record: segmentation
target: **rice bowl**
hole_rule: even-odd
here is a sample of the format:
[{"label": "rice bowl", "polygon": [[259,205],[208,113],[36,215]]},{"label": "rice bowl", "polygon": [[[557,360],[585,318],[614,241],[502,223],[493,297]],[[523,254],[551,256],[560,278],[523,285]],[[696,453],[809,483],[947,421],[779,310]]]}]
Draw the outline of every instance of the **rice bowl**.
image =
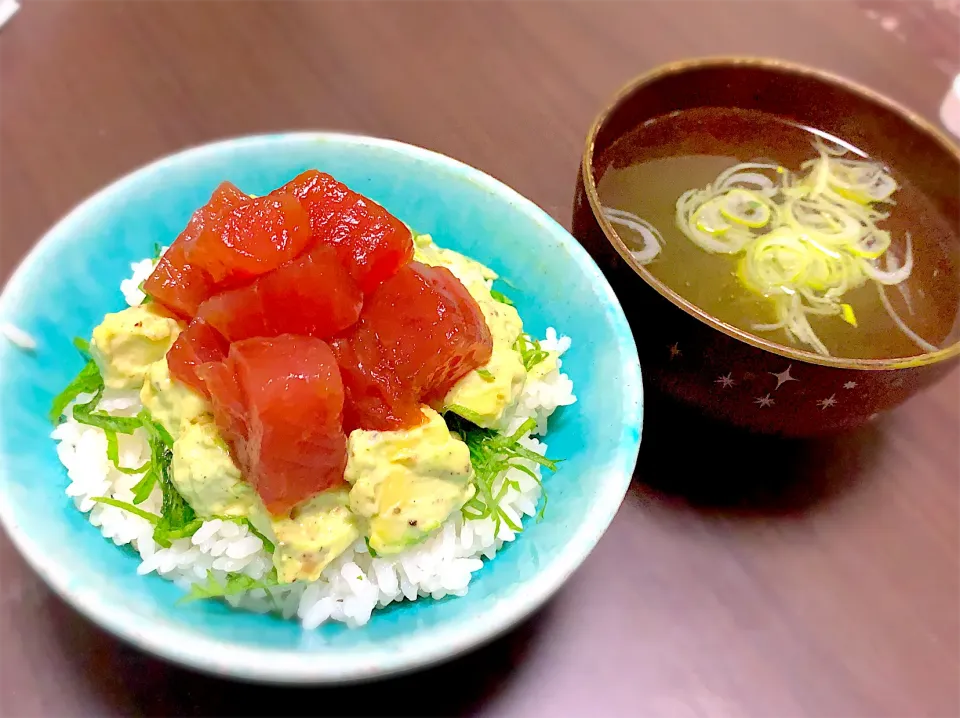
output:
[{"label": "rice bowl", "polygon": [[[412,670],[453,656],[492,639],[528,615],[556,591],[596,544],[623,498],[635,461],[642,420],[642,392],[635,343],[616,299],[597,268],[566,231],[526,199],[483,173],[435,153],[387,140],[322,133],[303,133],[233,139],[166,157],[123,178],[84,202],[47,233],[11,278],[0,299],[0,320],[22,329],[37,341],[34,353],[0,341],[0,387],[7,399],[0,407],[0,521],[22,555],[55,591],[94,622],[143,650],[207,672],[257,681],[288,683],[343,683]],[[359,631],[333,620],[308,633],[295,621],[233,609],[218,600],[178,604],[185,590],[155,574],[137,576],[138,558],[104,540],[63,492],[69,482],[49,435],[48,402],[80,368],[77,356],[68,346],[70,337],[84,334],[118,304],[117,285],[130,275],[130,264],[150,255],[154,238],[174,235],[217,181],[225,177],[261,193],[309,165],[320,165],[393,207],[412,225],[432,232],[440,243],[477,258],[511,279],[537,275],[537,284],[509,290],[535,337],[553,326],[579,340],[563,358],[563,369],[577,384],[578,401],[550,419],[549,451],[566,461],[548,480],[549,506],[544,521],[525,520],[522,540],[504,543],[495,559],[473,574],[469,592],[461,598],[392,603]]]}]

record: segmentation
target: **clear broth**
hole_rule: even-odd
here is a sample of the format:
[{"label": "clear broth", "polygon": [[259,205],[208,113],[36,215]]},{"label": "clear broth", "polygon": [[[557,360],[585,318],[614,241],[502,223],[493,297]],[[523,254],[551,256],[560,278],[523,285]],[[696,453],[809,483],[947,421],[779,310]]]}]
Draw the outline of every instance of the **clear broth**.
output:
[{"label": "clear broth", "polygon": [[[670,289],[723,322],[775,342],[810,351],[808,346],[792,342],[785,331],[756,332],[752,325],[775,322],[772,302],[745,289],[736,277],[736,257],[708,253],[687,239],[675,226],[676,200],[687,190],[706,186],[722,171],[738,163],[760,159],[777,162],[796,171],[802,162],[817,156],[811,143],[815,132],[769,113],[722,108],[697,108],[654,119],[621,138],[602,156],[598,192],[602,205],[635,213],[659,229],[664,240],[660,254],[645,267]],[[948,219],[940,214],[932,203],[893,167],[889,169],[899,185],[891,217],[879,226],[891,232],[895,254],[902,258],[905,252],[905,232],[910,231],[914,252],[914,269],[902,288],[889,287],[885,290],[896,312],[912,330],[937,347],[947,346],[960,336],[960,238]],[[859,326],[853,327],[838,317],[810,317],[811,325],[833,356],[842,358],[885,359],[919,355],[924,352],[900,330],[882,306],[873,281],[843,296],[855,311]],[[643,242],[633,231],[618,225],[615,230],[630,249],[641,249]]]}]

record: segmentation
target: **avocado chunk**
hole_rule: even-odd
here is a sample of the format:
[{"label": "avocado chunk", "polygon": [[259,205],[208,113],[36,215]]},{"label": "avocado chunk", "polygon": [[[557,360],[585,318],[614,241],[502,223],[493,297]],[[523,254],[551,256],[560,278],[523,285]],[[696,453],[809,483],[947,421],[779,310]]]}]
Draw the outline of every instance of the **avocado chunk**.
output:
[{"label": "avocado chunk", "polygon": [[443,398],[443,408],[454,412],[484,428],[498,428],[506,409],[514,404],[524,386],[527,374],[521,358],[513,346],[522,329],[522,324],[516,310],[491,298],[489,302],[477,301],[493,337],[492,354],[487,364],[479,370],[470,372],[456,383]]},{"label": "avocado chunk", "polygon": [[425,422],[414,429],[382,432],[354,430],[348,438],[348,461],[344,477],[352,486],[349,496],[352,511],[367,522],[369,547],[378,554],[393,554],[421,541],[441,525],[455,511],[459,510],[474,494],[473,473],[468,447],[461,440],[450,433],[442,417],[430,408],[422,407]]},{"label": "avocado chunk", "polygon": [[324,568],[352,545],[361,536],[356,517],[350,512],[348,491],[344,489],[324,491],[293,508],[290,517],[272,519],[272,533],[276,536],[274,562],[280,583],[288,583],[296,580],[311,581],[317,580]]},{"label": "avocado chunk", "polygon": [[172,478],[177,489],[198,515],[204,518],[220,516],[252,518],[266,512],[255,490],[242,477],[214,423],[210,420],[184,424],[180,435],[174,442],[172,464]]},{"label": "avocado chunk", "polygon": [[514,345],[522,330],[522,322],[515,308],[494,299],[488,286],[490,281],[497,278],[496,273],[478,262],[451,250],[439,248],[433,242],[429,235],[418,235],[415,240],[415,259],[425,264],[446,267],[461,281],[481,309],[493,340],[491,358],[485,366],[464,376],[454,385],[443,399],[442,408],[458,414],[482,427],[497,429],[506,409],[514,404],[522,390],[526,379],[526,372],[521,358]]},{"label": "avocado chunk", "polygon": [[547,351],[544,359],[533,366],[528,373],[528,378],[532,380],[543,380],[552,372],[559,368],[559,354],[554,351]]},{"label": "avocado chunk", "polygon": [[151,364],[147,370],[140,393],[141,402],[150,412],[154,420],[159,421],[175,440],[180,436],[185,425],[202,421],[212,421],[211,409],[205,398],[184,384],[171,378],[166,360],[164,358]]},{"label": "avocado chunk", "polygon": [[127,308],[121,312],[107,314],[102,323],[93,330],[90,351],[100,370],[106,387],[112,389],[140,389],[150,365],[164,358],[179,333],[180,327],[177,321],[154,311],[150,305]]}]

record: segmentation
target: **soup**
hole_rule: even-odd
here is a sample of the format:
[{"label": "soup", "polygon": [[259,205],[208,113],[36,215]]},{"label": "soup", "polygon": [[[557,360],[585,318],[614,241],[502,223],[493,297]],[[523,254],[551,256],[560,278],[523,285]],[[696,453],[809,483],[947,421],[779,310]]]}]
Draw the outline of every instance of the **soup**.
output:
[{"label": "soup", "polygon": [[[599,160],[598,196],[620,238],[651,274],[676,293],[723,322],[778,343],[830,356],[870,359],[909,357],[949,345],[960,335],[960,247],[955,220],[948,219],[894,167],[885,167],[841,140],[763,112],[720,108],[697,108],[653,119],[618,140]],[[858,231],[844,234],[855,223]]]}]

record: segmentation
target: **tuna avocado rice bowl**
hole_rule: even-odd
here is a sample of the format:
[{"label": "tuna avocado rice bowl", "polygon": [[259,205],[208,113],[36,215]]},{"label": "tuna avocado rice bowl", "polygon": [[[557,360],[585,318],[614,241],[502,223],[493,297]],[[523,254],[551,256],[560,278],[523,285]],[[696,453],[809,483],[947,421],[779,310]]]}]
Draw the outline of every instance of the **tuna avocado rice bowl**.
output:
[{"label": "tuna avocado rice bowl", "polygon": [[133,274],[120,287],[128,308],[105,316],[89,338],[75,342],[89,362],[51,408],[58,454],[70,477],[67,493],[106,537],[139,553],[138,574],[157,573],[184,588],[184,600],[213,599],[256,612],[277,612],[311,629],[329,620],[363,626],[375,609],[398,601],[465,594],[473,572],[522,532],[524,520],[541,520],[548,505],[542,483],[557,466],[543,441],[552,412],[576,401],[560,358],[571,342],[549,328],[541,339],[529,336],[508,296],[494,288],[495,272],[416,233],[383,208],[322,173],[310,170],[265,197],[253,197],[224,182],[169,247],[132,266]]}]

